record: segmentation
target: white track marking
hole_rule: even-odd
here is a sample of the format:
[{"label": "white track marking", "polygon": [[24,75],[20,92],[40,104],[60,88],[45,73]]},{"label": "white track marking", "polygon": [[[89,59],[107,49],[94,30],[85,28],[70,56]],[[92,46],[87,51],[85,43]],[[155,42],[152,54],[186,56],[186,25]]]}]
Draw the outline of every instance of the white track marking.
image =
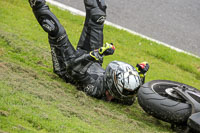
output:
[{"label": "white track marking", "polygon": [[[119,29],[124,30],[135,35],[137,35],[148,40],[152,41],[165,46],[177,51],[177,52],[181,52],[195,57],[198,58],[200,58],[200,57],[197,57],[199,56],[193,54],[180,49],[165,43],[149,37],[139,33],[123,27],[121,26],[108,21],[105,21],[105,24],[112,26]],[[77,15],[85,16],[87,14],[84,12],[69,6],[63,4],[54,0],[46,0],[47,2],[60,8],[66,10],[70,11],[72,14]]]}]

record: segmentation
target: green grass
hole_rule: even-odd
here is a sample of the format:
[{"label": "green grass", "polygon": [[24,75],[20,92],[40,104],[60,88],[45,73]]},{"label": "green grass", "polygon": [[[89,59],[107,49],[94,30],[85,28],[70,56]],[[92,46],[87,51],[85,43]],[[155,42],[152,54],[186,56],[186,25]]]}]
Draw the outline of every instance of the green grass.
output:
[{"label": "green grass", "polygon": [[[172,132],[169,124],[158,120],[146,114],[140,107],[136,101],[134,105],[130,106],[126,106],[118,104],[105,102],[85,95],[83,92],[76,90],[75,86],[66,83],[55,75],[52,70],[52,65],[49,45],[47,35],[38,24],[27,1],[21,0],[1,0],[0,3],[0,89],[0,132],[23,132],[27,133],[34,132],[84,132],[88,133],[99,132],[115,132],[120,133],[128,132],[139,133]],[[103,66],[105,67],[110,61],[117,60],[124,61],[134,65],[139,62],[146,61],[150,62],[150,68],[146,80],[149,81],[157,79],[164,79],[178,81],[200,88],[200,59],[172,50],[163,46],[126,32],[106,25],[104,31],[105,42],[113,42],[116,47],[115,55],[105,58]],[[84,21],[83,17],[73,15],[66,11],[61,10],[50,5],[52,11],[59,19],[62,24],[66,29],[71,42],[75,47],[78,42]]]}]

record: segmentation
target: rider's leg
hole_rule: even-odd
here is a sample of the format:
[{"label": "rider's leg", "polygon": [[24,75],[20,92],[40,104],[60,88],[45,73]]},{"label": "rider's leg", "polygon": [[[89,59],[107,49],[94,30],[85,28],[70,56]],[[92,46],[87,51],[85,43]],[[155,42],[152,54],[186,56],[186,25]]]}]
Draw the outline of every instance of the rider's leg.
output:
[{"label": "rider's leg", "polygon": [[82,49],[87,51],[91,51],[92,50],[97,49],[103,46],[103,32],[104,22],[106,18],[106,9],[107,7],[104,0],[84,0],[85,7],[86,11],[86,15],[85,22],[81,36],[78,44],[77,49]]},{"label": "rider's leg", "polygon": [[64,78],[67,76],[66,73],[66,63],[67,61],[75,56],[75,52],[76,52],[74,48],[71,44],[66,33],[66,32],[63,27],[55,16],[49,9],[49,7],[44,3],[46,3],[45,0],[29,0],[29,2],[33,10],[35,16],[41,26],[48,34],[49,43],[50,43],[52,57],[54,72],[60,76],[60,77]]}]

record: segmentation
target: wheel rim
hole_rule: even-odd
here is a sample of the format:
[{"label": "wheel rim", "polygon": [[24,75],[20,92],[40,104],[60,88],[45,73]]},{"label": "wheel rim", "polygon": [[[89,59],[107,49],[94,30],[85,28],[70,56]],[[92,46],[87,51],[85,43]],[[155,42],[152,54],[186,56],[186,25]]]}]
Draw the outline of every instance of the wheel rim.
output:
[{"label": "wheel rim", "polygon": [[153,84],[152,87],[153,91],[161,96],[171,99],[171,100],[183,102],[185,103],[186,101],[183,97],[178,94],[173,88],[176,87],[180,86],[179,84],[167,83],[156,83],[158,84]]}]

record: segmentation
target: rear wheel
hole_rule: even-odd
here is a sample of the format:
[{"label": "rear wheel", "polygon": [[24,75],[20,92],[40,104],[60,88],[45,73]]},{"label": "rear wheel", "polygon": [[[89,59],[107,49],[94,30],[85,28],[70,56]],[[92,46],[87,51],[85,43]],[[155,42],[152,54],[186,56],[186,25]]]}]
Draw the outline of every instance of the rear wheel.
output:
[{"label": "rear wheel", "polygon": [[155,81],[148,82],[141,86],[138,92],[138,101],[140,105],[144,110],[144,111],[153,116],[161,120],[175,124],[181,124],[186,123],[191,113],[192,108],[190,104],[187,103],[187,101],[174,91],[173,87],[182,86],[187,86],[188,88],[192,88],[194,87],[177,82],[165,80],[153,80]]}]

